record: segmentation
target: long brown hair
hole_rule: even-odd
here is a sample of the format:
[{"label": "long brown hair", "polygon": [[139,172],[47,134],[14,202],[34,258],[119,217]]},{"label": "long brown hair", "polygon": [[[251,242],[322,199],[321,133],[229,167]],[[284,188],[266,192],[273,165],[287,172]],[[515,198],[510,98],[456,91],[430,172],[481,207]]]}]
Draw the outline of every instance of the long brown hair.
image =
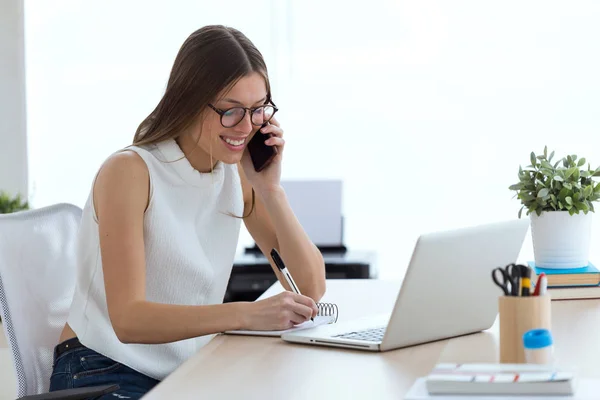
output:
[{"label": "long brown hair", "polygon": [[[133,141],[133,145],[142,145],[158,143],[164,140],[176,138],[197,120],[203,111],[207,109],[208,104],[215,101],[218,94],[234,85],[241,78],[253,72],[263,75],[267,90],[267,99],[271,99],[271,92],[267,69],[262,54],[244,34],[233,28],[220,25],[210,25],[201,28],[191,34],[182,45],[175,59],[164,95],[156,107],[141,123],[137,129]],[[252,204],[251,213],[254,207],[255,195],[252,189]]]}]

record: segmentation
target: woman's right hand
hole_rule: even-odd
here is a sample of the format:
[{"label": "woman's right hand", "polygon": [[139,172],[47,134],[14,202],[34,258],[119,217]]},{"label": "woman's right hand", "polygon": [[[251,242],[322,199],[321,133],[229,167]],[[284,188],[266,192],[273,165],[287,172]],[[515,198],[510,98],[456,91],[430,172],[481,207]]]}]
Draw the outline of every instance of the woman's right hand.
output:
[{"label": "woman's right hand", "polygon": [[249,303],[249,311],[245,316],[246,321],[245,325],[247,330],[285,330],[302,323],[316,316],[318,311],[317,307],[313,299],[306,296],[300,295],[289,291],[285,291],[277,295],[261,300]]}]

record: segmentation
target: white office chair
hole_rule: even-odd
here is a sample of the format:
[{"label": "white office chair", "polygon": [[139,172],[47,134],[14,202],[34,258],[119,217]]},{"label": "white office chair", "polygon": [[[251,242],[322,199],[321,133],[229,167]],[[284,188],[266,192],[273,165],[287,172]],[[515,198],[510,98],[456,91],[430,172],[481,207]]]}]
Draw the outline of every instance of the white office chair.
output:
[{"label": "white office chair", "polygon": [[82,210],[76,206],[68,204],[58,204],[49,207],[0,215],[0,310],[4,329],[11,350],[18,384],[17,397],[40,398],[89,398],[85,393],[81,397],[82,390],[71,390],[48,393],[53,357],[53,350],[58,341],[67,318],[75,287],[76,271],[75,246]]}]

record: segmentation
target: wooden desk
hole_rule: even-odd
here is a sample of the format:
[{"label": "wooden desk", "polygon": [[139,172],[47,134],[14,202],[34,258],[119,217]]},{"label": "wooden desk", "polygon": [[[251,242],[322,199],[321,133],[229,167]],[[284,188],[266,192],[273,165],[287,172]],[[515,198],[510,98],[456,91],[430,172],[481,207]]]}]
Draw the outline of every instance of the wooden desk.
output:
[{"label": "wooden desk", "polygon": [[[498,327],[496,323],[489,331],[382,353],[376,353],[287,343],[278,338],[251,337],[219,335],[160,384],[144,398],[149,400],[174,398],[181,399],[333,399],[402,399],[416,378],[427,374],[437,362],[498,362]],[[562,363],[580,367],[579,376],[600,377],[600,300],[552,302],[553,333],[556,343],[556,355]],[[337,303],[340,309],[340,320],[361,317],[391,311],[399,288],[400,283],[377,280],[329,280],[327,293],[323,300]],[[271,295],[281,290],[278,283],[264,294]]]}]

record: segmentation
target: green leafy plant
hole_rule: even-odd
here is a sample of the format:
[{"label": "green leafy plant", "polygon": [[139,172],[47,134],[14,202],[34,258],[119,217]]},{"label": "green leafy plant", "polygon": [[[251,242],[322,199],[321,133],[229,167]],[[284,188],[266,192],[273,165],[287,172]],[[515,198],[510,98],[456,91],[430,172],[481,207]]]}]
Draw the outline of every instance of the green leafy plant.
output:
[{"label": "green leafy plant", "polygon": [[517,216],[521,218],[523,209],[527,208],[527,215],[534,211],[538,216],[544,211],[568,211],[570,215],[577,214],[581,211],[585,214],[595,211],[593,203],[600,200],[600,183],[596,184],[592,178],[600,176],[600,167],[592,170],[588,162],[587,169],[579,169],[586,164],[586,158],[579,158],[575,155],[569,155],[553,163],[554,151],[548,156],[547,147],[545,145],[543,154],[537,156],[531,151],[530,158],[531,164],[523,168],[519,166],[519,182],[510,186],[509,189],[517,192],[516,196],[523,204]]},{"label": "green leafy plant", "polygon": [[20,195],[17,195],[13,198],[5,192],[0,191],[0,214],[6,214],[18,211],[30,209],[29,208],[28,202],[23,200]]}]

